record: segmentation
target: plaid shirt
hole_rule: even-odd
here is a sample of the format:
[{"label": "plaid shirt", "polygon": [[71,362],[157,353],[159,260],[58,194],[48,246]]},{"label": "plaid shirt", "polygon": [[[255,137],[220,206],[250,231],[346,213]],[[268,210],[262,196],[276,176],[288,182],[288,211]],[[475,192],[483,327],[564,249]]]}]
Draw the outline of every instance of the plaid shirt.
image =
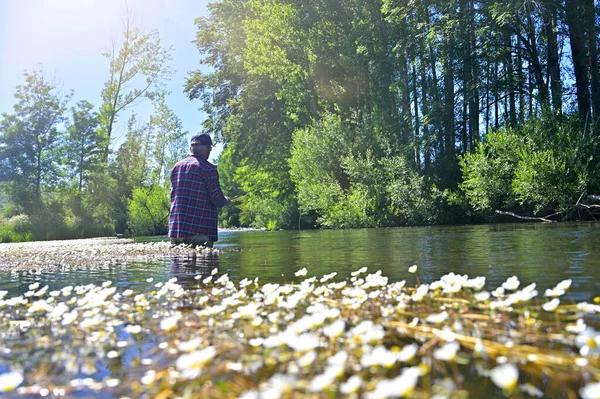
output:
[{"label": "plaid shirt", "polygon": [[176,163],[171,171],[170,179],[171,183],[171,207],[169,221],[169,237],[189,237],[199,234],[207,234],[212,241],[218,241],[217,223],[218,219],[217,209],[225,205],[227,201],[220,187],[217,166],[197,156],[190,156]]}]

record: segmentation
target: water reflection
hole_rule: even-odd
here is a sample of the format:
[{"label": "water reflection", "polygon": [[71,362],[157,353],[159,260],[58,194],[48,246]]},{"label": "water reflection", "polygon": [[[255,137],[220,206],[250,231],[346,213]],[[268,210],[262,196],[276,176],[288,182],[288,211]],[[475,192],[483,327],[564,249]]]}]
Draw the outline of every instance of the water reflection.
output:
[{"label": "water reflection", "polygon": [[216,251],[204,251],[206,252],[197,253],[187,256],[172,257],[170,263],[170,276],[177,278],[177,283],[186,288],[192,288],[197,285],[199,279],[209,276],[215,268],[219,269],[219,253]]}]

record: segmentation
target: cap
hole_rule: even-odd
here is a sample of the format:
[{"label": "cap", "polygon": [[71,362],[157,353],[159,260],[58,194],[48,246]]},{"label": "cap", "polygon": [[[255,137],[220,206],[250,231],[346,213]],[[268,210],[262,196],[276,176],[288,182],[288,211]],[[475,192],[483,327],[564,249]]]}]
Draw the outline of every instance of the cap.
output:
[{"label": "cap", "polygon": [[212,146],[212,141],[211,136],[205,133],[201,133],[194,136],[192,138],[190,142],[191,145],[197,145]]}]

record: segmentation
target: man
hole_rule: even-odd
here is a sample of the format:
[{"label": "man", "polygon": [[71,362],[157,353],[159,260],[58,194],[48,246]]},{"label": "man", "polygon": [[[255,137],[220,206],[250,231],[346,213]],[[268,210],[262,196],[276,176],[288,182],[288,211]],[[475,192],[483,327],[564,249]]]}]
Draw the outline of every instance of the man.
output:
[{"label": "man", "polygon": [[176,163],[172,169],[170,177],[171,187],[171,207],[169,221],[169,236],[173,245],[185,244],[194,248],[198,245],[206,247],[212,247],[214,242],[218,240],[218,231],[217,227],[218,215],[218,209],[230,203],[230,199],[223,195],[220,185],[217,167],[208,160],[213,145],[211,137],[206,133],[194,135],[190,143],[190,156]]}]

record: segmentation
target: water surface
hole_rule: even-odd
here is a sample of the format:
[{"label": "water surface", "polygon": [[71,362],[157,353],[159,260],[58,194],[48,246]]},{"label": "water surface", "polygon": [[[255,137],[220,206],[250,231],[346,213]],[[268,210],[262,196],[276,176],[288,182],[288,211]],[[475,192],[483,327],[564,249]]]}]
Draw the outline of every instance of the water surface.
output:
[{"label": "water surface", "polygon": [[[340,230],[290,231],[221,231],[216,247],[220,250],[218,255],[189,258],[165,258],[157,261],[132,263],[54,273],[0,273],[0,289],[8,290],[13,294],[27,291],[27,285],[35,281],[50,285],[51,289],[67,285],[98,284],[109,279],[121,287],[133,287],[147,283],[148,277],[160,282],[176,277],[184,282],[192,280],[199,273],[209,273],[213,267],[218,267],[220,274],[227,273],[234,280],[257,277],[263,282],[287,282],[296,280],[294,273],[305,266],[311,275],[320,276],[337,271],[336,279],[343,280],[353,271],[367,265],[371,273],[380,270],[393,281],[405,279],[410,283],[416,282],[415,276],[406,271],[411,265],[418,265],[421,282],[431,282],[450,272],[474,276],[486,276],[488,290],[497,287],[510,276],[517,275],[524,284],[537,283],[540,290],[551,287],[564,279],[573,279],[572,292],[575,300],[589,300],[600,293],[600,223],[566,223],[562,224],[512,224]],[[167,237],[154,237],[147,240],[165,240]]]}]

